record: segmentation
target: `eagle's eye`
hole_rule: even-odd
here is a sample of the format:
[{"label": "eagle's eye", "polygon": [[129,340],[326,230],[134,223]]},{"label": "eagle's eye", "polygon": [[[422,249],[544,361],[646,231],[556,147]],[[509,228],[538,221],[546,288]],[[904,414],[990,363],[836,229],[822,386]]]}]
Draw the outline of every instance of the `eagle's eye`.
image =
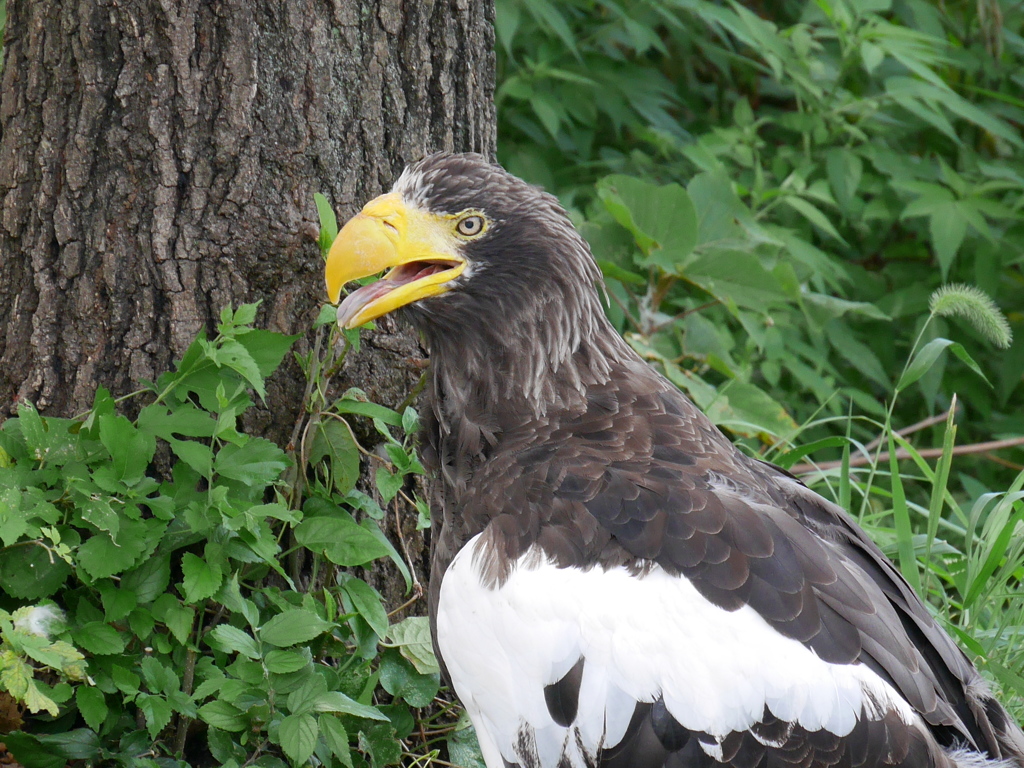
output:
[{"label": "eagle's eye", "polygon": [[474,237],[480,234],[484,230],[485,222],[484,218],[476,214],[463,217],[459,220],[456,227],[459,234],[466,237]]}]

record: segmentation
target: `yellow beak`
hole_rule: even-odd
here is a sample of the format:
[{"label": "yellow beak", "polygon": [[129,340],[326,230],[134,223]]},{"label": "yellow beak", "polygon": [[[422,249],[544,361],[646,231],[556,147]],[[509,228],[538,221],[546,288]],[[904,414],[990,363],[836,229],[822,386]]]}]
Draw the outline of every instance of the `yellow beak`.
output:
[{"label": "yellow beak", "polygon": [[354,328],[408,304],[447,292],[451,283],[465,270],[467,261],[457,252],[461,243],[453,232],[454,223],[451,218],[422,211],[407,206],[397,193],[389,193],[371,201],[339,231],[329,253],[325,270],[326,287],[330,301],[336,304],[345,283],[391,268],[381,280],[362,287],[347,296],[338,311],[338,324],[345,328]]}]

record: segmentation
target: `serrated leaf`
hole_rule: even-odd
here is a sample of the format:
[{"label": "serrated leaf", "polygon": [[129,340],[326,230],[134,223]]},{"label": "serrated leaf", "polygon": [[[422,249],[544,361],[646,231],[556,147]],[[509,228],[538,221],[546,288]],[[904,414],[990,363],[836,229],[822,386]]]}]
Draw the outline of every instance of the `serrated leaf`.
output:
[{"label": "serrated leaf", "polygon": [[72,631],[72,635],[77,645],[95,655],[110,655],[122,653],[125,647],[125,642],[121,635],[113,627],[98,621],[93,621],[76,628]]},{"label": "serrated leaf", "polygon": [[368,530],[359,525],[349,516],[307,518],[294,529],[296,540],[302,545],[315,552],[321,553],[334,564],[345,566],[356,566],[365,564],[390,553],[383,543]]},{"label": "serrated leaf", "polygon": [[404,657],[410,661],[419,673],[424,674],[438,673],[440,669],[433,651],[429,622],[428,617],[409,617],[393,625],[388,629],[388,637]]},{"label": "serrated leaf", "polygon": [[77,688],[75,697],[79,712],[87,725],[95,731],[99,731],[102,724],[106,718],[109,710],[103,692],[96,688],[83,685]]},{"label": "serrated leaf", "polygon": [[144,604],[151,602],[161,595],[165,593],[170,581],[170,554],[153,556],[131,571],[122,576],[121,583],[122,589],[132,590],[139,604]]},{"label": "serrated leaf", "polygon": [[258,632],[260,640],[273,646],[284,647],[306,642],[330,630],[334,625],[325,621],[311,611],[303,609],[289,609],[273,617],[262,626]]},{"label": "serrated leaf", "polygon": [[220,569],[191,553],[185,553],[182,558],[183,585],[184,589],[183,597],[186,603],[195,603],[213,596],[221,586],[222,576]]},{"label": "serrated leaf", "polygon": [[343,495],[354,488],[360,472],[360,454],[354,438],[347,424],[335,419],[327,419],[317,424],[309,454],[309,463],[314,465],[326,458],[330,464],[332,480],[338,493]]},{"label": "serrated leaf", "polygon": [[72,569],[63,559],[51,555],[45,547],[38,545],[28,544],[5,550],[0,558],[0,587],[10,596],[18,599],[35,600],[51,595],[61,587]]},{"label": "serrated leaf", "polygon": [[160,732],[169,724],[172,714],[172,709],[165,697],[142,693],[136,699],[137,705],[144,715],[146,720],[146,726],[151,738],[156,739]]},{"label": "serrated leaf", "polygon": [[310,662],[308,658],[302,654],[296,651],[274,650],[267,653],[264,659],[264,664],[269,672],[277,674],[285,674],[297,671],[307,666]]},{"label": "serrated leaf", "polygon": [[347,768],[352,768],[352,762],[347,733],[337,717],[324,714],[317,719],[322,734],[329,749]]},{"label": "serrated leaf", "polygon": [[240,709],[227,702],[218,700],[201,706],[198,710],[198,714],[201,719],[213,727],[232,732],[239,732],[245,730],[248,725],[248,719]]},{"label": "serrated leaf", "polygon": [[227,624],[220,624],[209,633],[208,644],[221,650],[229,652],[236,652],[250,659],[260,659],[260,652],[255,639],[245,631]]},{"label": "serrated leaf", "polygon": [[213,468],[216,473],[222,476],[238,480],[249,486],[264,486],[272,484],[277,481],[281,474],[289,465],[286,455],[280,448],[270,441],[262,438],[249,438],[243,447],[232,443],[226,443],[217,453]]},{"label": "serrated leaf", "polygon": [[139,431],[125,416],[115,415],[103,415],[98,418],[100,439],[111,455],[111,464],[115,477],[130,487],[140,481],[155,453],[156,444],[152,435]]},{"label": "serrated leaf", "polygon": [[282,749],[294,763],[303,764],[310,758],[316,745],[319,732],[316,720],[309,713],[299,715],[289,715],[282,720],[279,729],[279,739]]},{"label": "serrated leaf", "polygon": [[362,580],[355,578],[349,578],[343,583],[343,588],[356,610],[366,621],[379,638],[383,639],[387,634],[389,624],[386,610],[383,605],[381,596],[375,589]]},{"label": "serrated leaf", "polygon": [[361,704],[339,691],[328,691],[317,697],[313,705],[314,711],[347,714],[363,718],[385,721],[389,718],[374,707]]}]

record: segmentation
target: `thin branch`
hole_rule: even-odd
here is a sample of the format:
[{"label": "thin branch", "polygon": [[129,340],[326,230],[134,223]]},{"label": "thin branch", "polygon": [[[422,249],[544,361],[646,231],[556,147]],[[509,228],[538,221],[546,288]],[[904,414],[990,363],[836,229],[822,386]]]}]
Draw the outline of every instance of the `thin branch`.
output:
[{"label": "thin branch", "polygon": [[[952,452],[954,456],[984,453],[996,450],[1024,445],[1024,436],[1008,439],[958,446],[954,447]],[[828,461],[815,464],[805,463],[795,465],[788,470],[795,475],[809,474],[814,472],[838,468],[842,466],[842,461]],[[851,456],[849,462],[850,467],[869,465],[874,463],[883,464],[889,460],[891,454],[887,451],[881,453],[875,458],[863,455]],[[918,455],[923,458],[939,458],[943,453],[943,448],[930,448],[917,451]],[[911,458],[911,453],[902,447],[896,451],[896,459],[901,460]]]},{"label": "thin branch", "polygon": [[[897,435],[904,437],[939,423],[946,421],[949,415],[949,409],[945,412],[929,417],[896,432]],[[869,452],[880,445],[884,435],[879,435],[864,446],[865,450]],[[958,413],[961,409],[960,404],[957,402],[956,409]]]}]

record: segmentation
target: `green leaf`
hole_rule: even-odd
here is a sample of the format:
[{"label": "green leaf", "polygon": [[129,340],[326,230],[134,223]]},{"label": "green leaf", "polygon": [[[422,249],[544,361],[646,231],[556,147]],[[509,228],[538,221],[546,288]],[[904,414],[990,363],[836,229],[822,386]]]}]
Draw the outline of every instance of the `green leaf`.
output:
[{"label": "green leaf", "polygon": [[344,566],[353,566],[362,565],[389,554],[387,547],[370,531],[356,523],[351,517],[343,514],[336,516],[307,518],[294,529],[297,542],[306,548],[325,555],[332,563]]},{"label": "green leaf", "polygon": [[953,354],[987,382],[986,378],[980,368],[962,345],[945,338],[934,338],[917,351],[901,377],[896,389],[900,391],[904,390],[919,379],[930,370],[942,353],[948,348]]},{"label": "green leaf", "polygon": [[138,603],[143,604],[150,603],[166,591],[170,581],[170,554],[155,556],[146,560],[136,568],[122,576],[121,583],[122,588],[134,592]]},{"label": "green leaf", "polygon": [[397,494],[404,482],[404,476],[398,472],[391,472],[386,467],[380,466],[376,469],[375,478],[376,485],[381,495],[383,504],[388,504]]},{"label": "green leaf", "polygon": [[311,465],[315,465],[326,457],[330,464],[332,481],[338,493],[344,495],[354,488],[359,477],[360,465],[360,454],[351,430],[347,424],[335,419],[326,419],[317,424],[309,454],[308,460]]},{"label": "green leaf", "polygon": [[788,195],[781,200],[796,211],[813,225],[844,245],[848,245],[844,239],[825,214],[810,202],[794,195]]},{"label": "green leaf", "polygon": [[358,734],[358,745],[360,750],[370,755],[371,768],[381,768],[385,766],[398,764],[401,759],[401,747],[395,730],[389,723],[381,723],[361,729]]},{"label": "green leaf", "polygon": [[237,343],[244,347],[250,357],[255,363],[260,376],[264,379],[270,377],[279,366],[293,344],[303,334],[287,335],[261,329],[253,329],[237,338]]},{"label": "green leaf", "polygon": [[439,685],[439,673],[421,674],[400,654],[395,649],[387,649],[381,656],[379,672],[381,684],[388,693],[401,698],[413,707],[423,707],[428,705],[438,693]]},{"label": "green leaf", "polygon": [[448,738],[447,743],[449,754],[449,760],[455,765],[465,768],[486,768],[479,745],[476,732],[464,711],[460,714],[458,722]]},{"label": "green leaf", "polygon": [[119,654],[124,651],[125,642],[121,635],[113,627],[98,621],[93,621],[85,624],[73,630],[72,634],[76,645],[96,655],[108,655]]},{"label": "green leaf", "polygon": [[961,202],[950,202],[940,206],[929,216],[929,227],[932,246],[942,271],[943,279],[948,275],[950,267],[965,237],[967,230],[967,221],[961,211]]},{"label": "green leaf", "polygon": [[431,674],[438,673],[440,669],[434,653],[428,617],[409,617],[389,627],[388,637],[405,658],[409,660],[420,674]]},{"label": "green leaf", "polygon": [[375,589],[362,580],[353,577],[345,580],[343,588],[356,610],[366,621],[379,638],[383,639],[387,635],[389,623],[386,610],[383,605],[381,596]]},{"label": "green leaf", "polygon": [[52,555],[43,545],[27,544],[3,550],[0,559],[0,587],[10,596],[17,599],[36,600],[51,595],[61,587],[71,572],[71,567],[62,559]]},{"label": "green leaf", "polygon": [[169,724],[172,714],[172,709],[165,697],[142,693],[136,699],[137,705],[145,716],[147,728],[151,738],[156,739],[163,729]]},{"label": "green leaf", "polygon": [[789,300],[775,276],[766,270],[756,256],[746,252],[713,248],[694,255],[680,270],[681,276],[709,293],[727,305],[731,304],[763,312],[772,306]]},{"label": "green leaf", "polygon": [[218,568],[195,555],[191,553],[185,553],[182,558],[183,586],[183,598],[188,603],[195,603],[213,596],[221,586],[222,574]]},{"label": "green leaf", "polygon": [[293,651],[274,650],[267,653],[264,660],[264,664],[269,672],[277,674],[285,674],[297,671],[306,667],[311,660],[301,653]]},{"label": "green leaf", "polygon": [[319,193],[314,193],[313,197],[317,209],[320,225],[319,242],[321,250],[325,258],[338,232],[338,224],[335,212],[326,197]]},{"label": "green leaf", "polygon": [[201,706],[198,711],[198,715],[203,721],[216,728],[232,732],[239,732],[245,730],[248,726],[248,719],[240,709],[227,702],[218,700]]},{"label": "green leaf", "polygon": [[76,702],[80,714],[88,726],[95,731],[99,731],[109,711],[103,692],[96,688],[82,685],[76,689]]},{"label": "green leaf", "polygon": [[[254,638],[245,631],[227,624],[221,624],[212,630],[209,634],[207,641],[211,646],[227,652],[236,652],[250,659],[260,659],[260,651]],[[305,666],[304,659],[302,666]]]},{"label": "green leaf", "polygon": [[100,439],[111,455],[111,464],[115,477],[129,486],[135,485],[142,479],[155,453],[156,445],[152,435],[139,431],[125,416],[115,415],[105,415],[98,418]]},{"label": "green leaf", "polygon": [[687,191],[677,184],[657,186],[629,176],[616,175],[603,178],[598,187],[598,194],[613,217],[634,235],[638,245],[652,263],[673,272],[692,251],[697,242],[698,228],[697,213]]},{"label": "green leaf", "polygon": [[[351,390],[345,396],[334,403],[334,409],[341,414],[349,413],[378,419],[391,426],[402,427],[402,415],[393,410],[381,405],[363,400],[352,399],[349,395],[354,394]],[[357,393],[365,398],[365,393]]]},{"label": "green leaf", "polygon": [[316,720],[309,713],[299,715],[289,715],[282,720],[279,729],[279,736],[280,744],[285,753],[294,763],[301,764],[306,763],[312,754],[317,742],[319,731]]},{"label": "green leaf", "polygon": [[311,611],[303,609],[286,610],[267,621],[258,631],[259,638],[264,642],[277,647],[284,647],[306,642],[330,630],[334,625],[325,621]]},{"label": "green leaf", "polygon": [[213,468],[216,473],[222,476],[238,480],[251,487],[260,487],[270,485],[277,481],[282,473],[289,465],[286,454],[270,440],[250,437],[242,447],[228,442],[218,451]]},{"label": "green leaf", "polygon": [[313,705],[313,709],[318,712],[329,712],[352,715],[358,717],[375,720],[388,721],[387,717],[374,707],[362,704],[352,699],[340,691],[328,691],[317,697]]},{"label": "green leaf", "polygon": [[324,714],[318,718],[319,727],[327,745],[333,754],[348,768],[352,768],[352,762],[347,733],[337,717]]}]

